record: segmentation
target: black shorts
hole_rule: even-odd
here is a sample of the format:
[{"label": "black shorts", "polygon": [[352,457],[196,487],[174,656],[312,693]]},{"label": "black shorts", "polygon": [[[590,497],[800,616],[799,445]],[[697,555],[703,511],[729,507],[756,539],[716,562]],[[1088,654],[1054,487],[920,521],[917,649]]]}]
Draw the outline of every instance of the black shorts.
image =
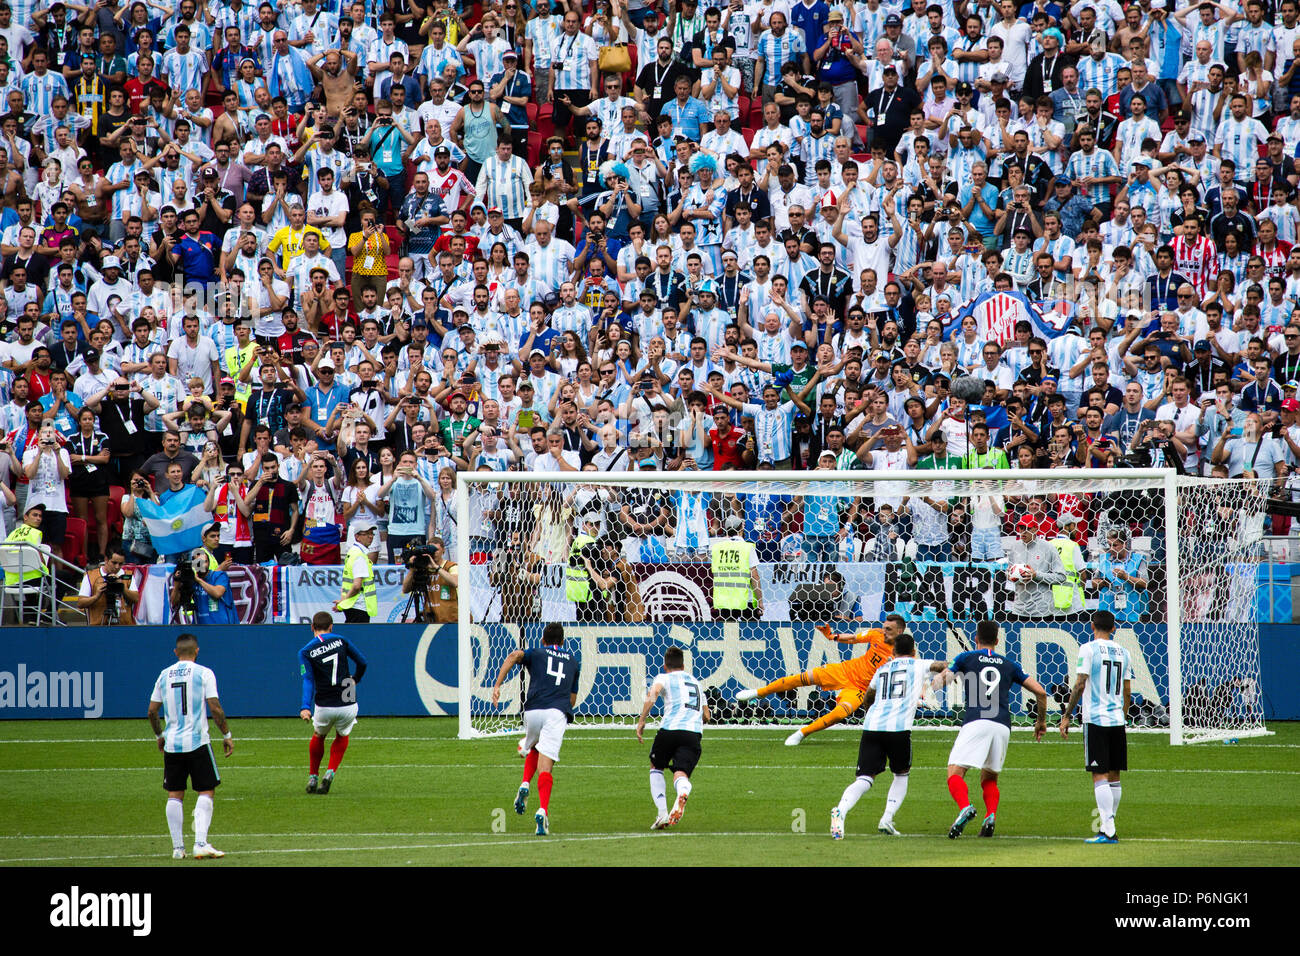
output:
[{"label": "black shorts", "polygon": [[44,513],[41,525],[42,540],[47,544],[62,548],[66,539],[68,513],[61,511],[55,511],[47,509]]},{"label": "black shorts", "polygon": [[1084,756],[1085,768],[1088,772],[1097,774],[1123,771],[1127,770],[1126,728],[1122,726],[1102,726],[1084,723]]},{"label": "black shorts", "polygon": [[695,732],[675,730],[659,730],[652,743],[650,759],[653,768],[661,771],[667,768],[683,773],[689,777],[700,759],[702,734]]},{"label": "black shorts", "polygon": [[861,738],[856,772],[858,777],[875,777],[885,770],[887,761],[890,771],[895,775],[904,775],[910,772],[912,761],[910,730],[898,732],[863,731]]},{"label": "black shorts", "polygon": [[164,776],[163,787],[167,792],[185,791],[187,779],[195,792],[214,790],[221,782],[210,744],[196,750],[182,753],[164,752]]}]

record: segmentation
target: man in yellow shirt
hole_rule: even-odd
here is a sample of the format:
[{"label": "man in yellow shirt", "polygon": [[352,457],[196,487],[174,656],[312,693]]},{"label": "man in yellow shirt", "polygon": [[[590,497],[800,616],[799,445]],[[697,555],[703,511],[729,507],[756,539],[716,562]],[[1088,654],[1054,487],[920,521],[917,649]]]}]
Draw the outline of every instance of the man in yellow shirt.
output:
[{"label": "man in yellow shirt", "polygon": [[305,224],[305,208],[296,204],[289,207],[289,225],[280,228],[273,236],[268,245],[268,252],[281,252],[281,264],[278,273],[281,278],[289,271],[294,259],[303,254],[303,240],[305,235],[310,232],[321,238],[322,246],[326,244],[319,228]]},{"label": "man in yellow shirt", "polygon": [[[247,367],[251,368],[257,358],[258,346],[251,338],[248,320],[243,317],[238,317],[234,324],[236,344],[225,351],[224,360],[227,376],[234,381],[235,389],[235,397],[242,412],[246,412],[248,400],[252,392],[252,386],[249,375],[240,374]],[[221,384],[226,383],[224,377]]]}]

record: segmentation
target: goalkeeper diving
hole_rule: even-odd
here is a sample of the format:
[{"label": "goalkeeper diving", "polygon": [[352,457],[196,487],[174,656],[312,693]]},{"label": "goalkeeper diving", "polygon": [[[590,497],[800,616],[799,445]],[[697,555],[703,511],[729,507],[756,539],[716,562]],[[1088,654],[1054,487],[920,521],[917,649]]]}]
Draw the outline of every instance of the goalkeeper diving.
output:
[{"label": "goalkeeper diving", "polygon": [[905,631],[905,622],[901,615],[891,614],[885,617],[882,628],[874,628],[846,634],[834,634],[828,626],[818,627],[826,637],[840,643],[867,644],[865,653],[848,661],[829,664],[796,674],[783,677],[762,687],[742,690],[736,696],[739,703],[808,686],[815,686],[823,690],[836,692],[836,705],[831,711],[790,734],[785,741],[786,746],[796,746],[810,735],[846,720],[863,704],[877,669],[892,658],[894,641]]}]

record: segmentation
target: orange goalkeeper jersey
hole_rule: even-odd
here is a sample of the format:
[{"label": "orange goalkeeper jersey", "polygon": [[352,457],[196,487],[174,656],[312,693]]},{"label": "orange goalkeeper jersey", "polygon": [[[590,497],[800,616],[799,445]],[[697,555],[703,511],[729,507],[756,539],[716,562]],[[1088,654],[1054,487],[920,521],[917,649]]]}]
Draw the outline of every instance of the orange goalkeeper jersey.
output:
[{"label": "orange goalkeeper jersey", "polygon": [[883,640],[883,633],[873,628],[859,643],[867,644],[865,653],[842,663],[826,665],[826,670],[834,675],[839,685],[856,687],[864,693],[869,689],[872,678],[880,666],[892,658],[893,648]]}]

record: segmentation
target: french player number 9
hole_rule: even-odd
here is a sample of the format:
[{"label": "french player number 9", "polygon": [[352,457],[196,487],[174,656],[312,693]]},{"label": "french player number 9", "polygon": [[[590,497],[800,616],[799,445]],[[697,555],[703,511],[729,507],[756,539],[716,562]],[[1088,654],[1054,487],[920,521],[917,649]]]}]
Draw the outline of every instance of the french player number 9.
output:
[{"label": "french player number 9", "polygon": [[996,694],[1000,681],[1000,672],[995,668],[991,666],[983,669],[979,672],[979,676],[980,682],[983,686],[984,695],[990,699]]},{"label": "french player number 9", "polygon": [[341,684],[341,698],[343,702],[348,704],[356,702],[356,688],[354,679],[351,676],[344,678]]}]

